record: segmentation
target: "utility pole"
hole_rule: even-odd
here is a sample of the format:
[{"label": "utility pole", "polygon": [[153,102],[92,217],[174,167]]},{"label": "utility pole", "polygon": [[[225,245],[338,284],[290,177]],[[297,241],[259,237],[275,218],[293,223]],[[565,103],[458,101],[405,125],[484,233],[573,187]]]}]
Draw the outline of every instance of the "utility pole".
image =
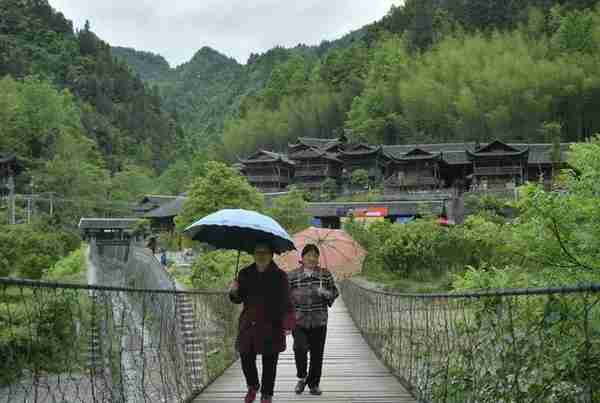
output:
[{"label": "utility pole", "polygon": [[32,176],[30,184],[30,194],[28,195],[27,202],[27,224],[31,223],[33,204],[32,206],[33,199],[34,183],[34,179]]},{"label": "utility pole", "polygon": [[54,192],[50,193],[50,216],[53,217],[53,193]]},{"label": "utility pole", "polygon": [[30,224],[31,220],[31,195],[28,195],[27,198],[27,224]]},{"label": "utility pole", "polygon": [[16,221],[15,216],[15,189],[14,178],[11,174],[8,178],[9,199],[10,207],[10,215],[9,224],[14,225]]}]

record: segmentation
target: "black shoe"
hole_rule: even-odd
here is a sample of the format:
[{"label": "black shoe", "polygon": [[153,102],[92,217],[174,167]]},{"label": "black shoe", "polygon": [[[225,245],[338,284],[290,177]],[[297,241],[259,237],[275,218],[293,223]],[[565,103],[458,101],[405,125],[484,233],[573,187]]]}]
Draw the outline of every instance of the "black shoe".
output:
[{"label": "black shoe", "polygon": [[315,395],[322,395],[322,391],[320,390],[319,386],[313,386],[315,387],[310,387],[310,394]]},{"label": "black shoe", "polygon": [[295,389],[295,393],[297,394],[301,394],[305,390],[306,384],[306,380],[304,379],[300,379],[297,383]]}]

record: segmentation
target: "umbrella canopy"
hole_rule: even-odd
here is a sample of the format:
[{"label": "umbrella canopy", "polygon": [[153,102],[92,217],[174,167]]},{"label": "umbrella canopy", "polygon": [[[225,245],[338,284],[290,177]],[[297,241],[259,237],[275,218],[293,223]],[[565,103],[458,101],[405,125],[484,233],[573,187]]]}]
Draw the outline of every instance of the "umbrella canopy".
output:
[{"label": "umbrella canopy", "polygon": [[294,249],[294,243],[289,235],[276,221],[269,217],[253,211],[238,209],[224,209],[209,215],[193,223],[184,230],[185,234],[195,240],[207,243],[219,249],[231,249],[243,251],[252,254],[257,243],[266,242],[271,245],[275,253],[282,253]]},{"label": "umbrella canopy", "polygon": [[292,251],[275,258],[275,260],[281,268],[287,271],[293,270],[299,266],[301,259],[300,252],[305,245],[311,243],[317,245],[320,251],[320,266],[328,269],[335,274],[337,278],[347,277],[361,271],[363,261],[367,253],[346,231],[312,227],[311,227],[294,235],[293,239],[298,251]]}]

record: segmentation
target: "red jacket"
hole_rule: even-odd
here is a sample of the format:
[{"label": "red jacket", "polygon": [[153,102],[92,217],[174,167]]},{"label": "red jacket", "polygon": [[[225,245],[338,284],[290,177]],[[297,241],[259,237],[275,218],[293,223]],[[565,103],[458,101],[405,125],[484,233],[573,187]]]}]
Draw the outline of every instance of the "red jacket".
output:
[{"label": "red jacket", "polygon": [[289,285],[287,274],[274,263],[262,273],[257,270],[255,263],[241,270],[238,277],[239,287],[237,292],[230,292],[230,298],[233,303],[243,303],[244,307],[240,315],[238,335],[236,342],[236,347],[240,353],[274,354],[285,351],[286,347],[285,330],[292,330],[295,326],[295,313],[294,306],[291,300]]}]

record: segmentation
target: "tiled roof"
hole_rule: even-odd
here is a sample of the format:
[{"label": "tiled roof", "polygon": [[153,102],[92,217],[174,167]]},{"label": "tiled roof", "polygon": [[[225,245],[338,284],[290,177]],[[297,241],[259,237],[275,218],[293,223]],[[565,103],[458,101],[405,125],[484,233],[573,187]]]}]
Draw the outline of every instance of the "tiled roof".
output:
[{"label": "tiled roof", "polygon": [[303,159],[307,159],[322,158],[341,163],[344,163],[338,158],[337,154],[331,153],[321,150],[314,148],[308,148],[310,149],[303,150],[293,154],[288,157],[294,160]]},{"label": "tiled roof", "polygon": [[[471,163],[466,151],[474,153],[476,149],[476,144],[471,142],[469,143],[457,143],[406,145],[386,145],[382,146],[384,155],[394,159],[400,159],[413,149],[418,148],[431,153],[441,153],[444,161],[451,165],[465,165]],[[528,164],[548,164],[552,163],[552,144],[538,144],[508,143],[509,146],[519,150],[529,149]],[[561,161],[566,161],[570,143],[561,143]]]},{"label": "tiled roof", "polygon": [[79,229],[132,229],[139,219],[135,218],[81,218],[79,224]]},{"label": "tiled roof", "polygon": [[323,150],[329,150],[332,148],[341,144],[340,140],[336,138],[325,138],[303,137],[298,137],[298,142],[294,144],[288,144],[288,148],[294,148],[302,145],[306,147],[315,148]]},{"label": "tiled roof", "polygon": [[362,143],[358,144],[347,145],[340,151],[340,155],[350,155],[348,156],[357,155],[365,155],[374,154],[380,152],[381,148],[380,146],[371,146],[367,144]]},{"label": "tiled roof", "polygon": [[179,214],[183,208],[183,204],[187,198],[186,196],[182,195],[177,197],[171,201],[155,209],[150,211],[143,216],[146,218],[164,218],[173,217]]},{"label": "tiled roof", "polygon": [[159,206],[167,203],[175,199],[178,196],[168,195],[145,195],[139,204],[143,204],[147,203]]},{"label": "tiled roof", "polygon": [[442,159],[442,154],[440,153],[430,153],[428,154],[424,154],[410,155],[406,154],[397,158],[395,158],[391,161],[408,161],[429,160],[437,160]]},{"label": "tiled roof", "polygon": [[246,159],[239,159],[244,164],[254,163],[259,162],[273,162],[280,161],[291,165],[295,164],[286,156],[288,155],[273,152],[264,150],[260,150],[255,153]]}]

